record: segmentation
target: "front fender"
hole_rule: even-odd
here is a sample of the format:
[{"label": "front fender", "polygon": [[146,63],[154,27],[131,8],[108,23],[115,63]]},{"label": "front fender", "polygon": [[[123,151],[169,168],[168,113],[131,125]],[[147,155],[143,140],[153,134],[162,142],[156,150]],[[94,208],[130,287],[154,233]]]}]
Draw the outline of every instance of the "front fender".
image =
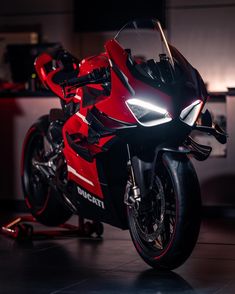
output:
[{"label": "front fender", "polygon": [[155,154],[154,159],[152,163],[151,174],[150,189],[152,189],[153,185],[154,178],[156,166],[158,161],[161,160],[164,153],[169,153],[174,154],[183,155],[184,157],[191,153],[191,150],[183,147],[164,145],[159,145],[155,150]]}]

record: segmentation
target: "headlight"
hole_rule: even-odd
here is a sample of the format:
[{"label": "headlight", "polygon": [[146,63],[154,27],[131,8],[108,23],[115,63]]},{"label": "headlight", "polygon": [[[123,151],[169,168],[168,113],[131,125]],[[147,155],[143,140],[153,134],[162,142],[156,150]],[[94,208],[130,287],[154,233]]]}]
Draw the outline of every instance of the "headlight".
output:
[{"label": "headlight", "polygon": [[193,126],[197,119],[203,105],[203,102],[201,100],[197,100],[182,110],[180,117],[182,121],[190,126]]},{"label": "headlight", "polygon": [[126,103],[131,112],[141,125],[148,127],[154,126],[168,122],[172,120],[172,119],[166,109],[164,109],[153,104],[142,100],[137,98],[133,98],[126,101]]}]

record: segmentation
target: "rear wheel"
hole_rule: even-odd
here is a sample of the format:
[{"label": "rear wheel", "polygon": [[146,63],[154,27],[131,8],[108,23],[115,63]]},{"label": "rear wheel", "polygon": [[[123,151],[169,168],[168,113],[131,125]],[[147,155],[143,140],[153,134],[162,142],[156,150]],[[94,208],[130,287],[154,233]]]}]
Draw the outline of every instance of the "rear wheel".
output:
[{"label": "rear wheel", "polygon": [[157,164],[153,187],[151,194],[147,197],[145,201],[141,202],[139,208],[133,207],[128,207],[128,216],[130,233],[137,251],[147,264],[155,268],[162,269],[173,269],[181,265],[190,255],[196,243],[200,228],[200,217],[201,205],[199,185],[195,171],[190,161],[185,155],[166,153],[162,157],[161,161]]},{"label": "rear wheel", "polygon": [[29,208],[32,215],[41,223],[48,226],[54,226],[65,223],[71,216],[73,214],[68,209],[59,199],[62,198],[58,191],[49,186],[46,180],[33,163],[35,161],[43,162],[45,154],[45,138],[49,124],[48,120],[48,116],[44,116],[35,124],[30,128],[26,136],[23,149],[22,170],[22,183],[24,195],[26,203]]}]

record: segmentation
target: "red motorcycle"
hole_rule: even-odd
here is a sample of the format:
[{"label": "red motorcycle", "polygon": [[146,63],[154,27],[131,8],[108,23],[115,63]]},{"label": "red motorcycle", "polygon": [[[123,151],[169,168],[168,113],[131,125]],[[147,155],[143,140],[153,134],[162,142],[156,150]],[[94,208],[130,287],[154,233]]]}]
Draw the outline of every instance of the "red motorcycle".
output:
[{"label": "red motorcycle", "polygon": [[61,109],[51,109],[49,115],[42,116],[29,130],[24,141],[22,165],[22,180],[25,200],[32,214],[40,223],[50,226],[62,224],[73,214],[92,220],[101,227],[101,221],[122,229],[129,229],[135,247],[144,261],[154,268],[163,269],[173,269],[179,266],[189,257],[196,243],[200,227],[201,200],[198,179],[189,157],[193,156],[198,160],[206,160],[212,148],[196,143],[189,134],[194,130],[205,132],[214,136],[222,144],[226,142],[226,135],[218,125],[213,124],[210,113],[206,110],[202,113],[208,95],[201,77],[177,49],[168,43],[159,22],[151,19],[133,21],[124,26],[114,38],[106,42],[104,53],[84,59],[79,63],[69,52],[61,50],[51,53],[44,53],[35,60],[35,68],[43,84],[61,99]]}]

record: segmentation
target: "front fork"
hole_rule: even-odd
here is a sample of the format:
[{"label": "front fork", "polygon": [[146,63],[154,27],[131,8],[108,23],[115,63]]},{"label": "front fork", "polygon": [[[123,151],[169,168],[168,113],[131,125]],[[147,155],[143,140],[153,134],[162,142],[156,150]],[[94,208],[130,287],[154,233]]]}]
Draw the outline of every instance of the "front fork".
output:
[{"label": "front fork", "polygon": [[128,144],[127,145],[127,153],[128,157],[127,166],[129,178],[127,182],[126,190],[125,192],[124,203],[129,206],[139,206],[140,201],[141,199],[141,195],[139,186],[137,184],[136,178],[130,152],[130,148]]},{"label": "front fork", "polygon": [[126,190],[125,192],[124,203],[129,206],[135,206],[135,208],[139,208],[139,204],[144,198],[146,196],[149,194],[148,182],[149,182],[146,176],[146,173],[151,171],[152,165],[151,163],[148,163],[141,160],[136,156],[131,155],[130,147],[127,143],[127,152],[128,158],[127,165],[129,178],[127,182]]}]

